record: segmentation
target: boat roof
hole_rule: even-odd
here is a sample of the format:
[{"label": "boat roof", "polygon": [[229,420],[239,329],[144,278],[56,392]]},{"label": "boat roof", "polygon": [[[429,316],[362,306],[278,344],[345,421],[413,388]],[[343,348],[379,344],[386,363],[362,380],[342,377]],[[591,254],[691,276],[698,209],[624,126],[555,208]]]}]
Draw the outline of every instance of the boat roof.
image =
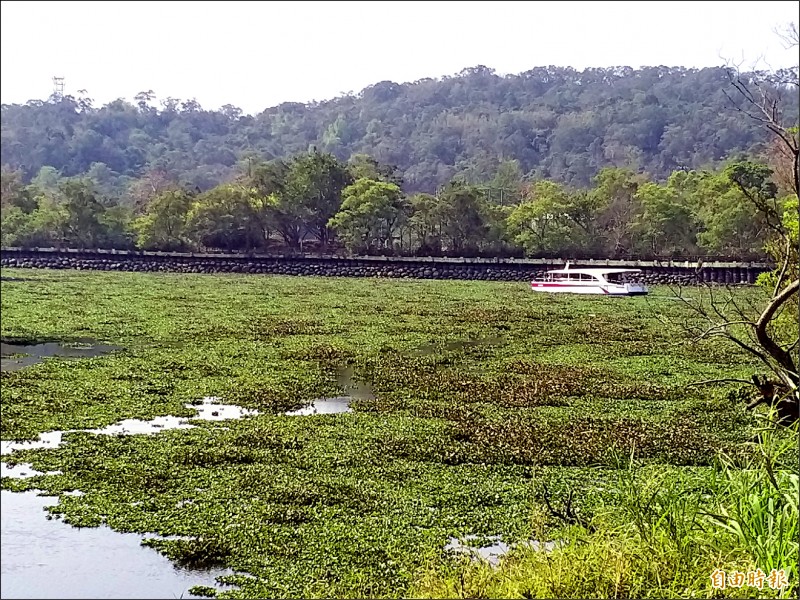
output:
[{"label": "boat roof", "polygon": [[565,268],[563,269],[547,271],[547,273],[560,274],[567,274],[571,273],[595,275],[599,275],[630,272],[630,273],[641,272],[641,269],[619,268]]}]

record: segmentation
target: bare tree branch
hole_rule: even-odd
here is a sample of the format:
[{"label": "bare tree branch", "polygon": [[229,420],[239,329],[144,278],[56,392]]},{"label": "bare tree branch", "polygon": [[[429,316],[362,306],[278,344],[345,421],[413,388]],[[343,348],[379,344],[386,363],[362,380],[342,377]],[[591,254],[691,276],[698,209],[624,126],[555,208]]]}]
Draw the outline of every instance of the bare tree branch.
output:
[{"label": "bare tree branch", "polygon": [[590,531],[596,530],[589,520],[577,514],[572,507],[572,503],[574,492],[570,489],[565,503],[565,508],[564,513],[553,508],[550,502],[550,497],[548,488],[544,485],[543,494],[543,498],[546,506],[551,515],[557,518],[563,522],[572,525],[578,525],[585,528]]},{"label": "bare tree branch", "polygon": [[783,31],[776,29],[775,32],[778,37],[782,40],[786,49],[791,49],[796,46],[800,45],[800,33],[797,24],[792,22],[785,26]]},{"label": "bare tree branch", "polygon": [[[767,79],[766,75],[762,73],[751,74],[749,81],[743,81],[739,66],[729,67],[728,71],[732,86],[746,103],[744,109],[725,90],[724,92],[734,109],[763,126],[776,136],[789,151],[793,158],[794,191],[800,196],[800,144],[797,133],[783,125],[779,107],[780,93],[781,86],[785,86],[787,81],[796,87],[800,84],[794,70],[790,71],[791,77],[781,74],[773,84],[775,88],[771,93],[765,90],[761,82]],[[793,23],[789,28],[789,38],[798,31]],[[760,97],[756,97],[751,90],[751,86],[757,90]]]},{"label": "bare tree branch", "polygon": [[749,325],[753,326],[753,321],[749,320],[743,320],[739,321],[732,321],[720,323],[717,323],[707,329],[702,333],[695,338],[698,340],[700,340],[710,336],[717,335],[719,334],[721,329],[727,328],[727,327],[739,324]]},{"label": "bare tree branch", "polygon": [[706,385],[716,383],[736,382],[750,385],[754,385],[752,381],[744,379],[736,378],[721,378],[717,379],[713,379],[690,383],[687,387]]},{"label": "bare tree branch", "polygon": [[[775,171],[771,169],[765,179],[765,171],[751,170],[744,166],[733,166],[729,174],[731,180],[763,220],[763,235],[767,252],[775,257],[776,266],[771,294],[765,305],[758,307],[748,298],[738,300],[730,290],[722,299],[711,286],[700,291],[697,299],[687,300],[680,292],[676,295],[695,315],[694,321],[684,321],[684,328],[695,336],[695,340],[719,337],[730,341],[759,360],[777,377],[777,381],[754,375],[751,382],[738,379],[710,380],[691,385],[726,382],[750,383],[760,391],[760,398],[749,404],[748,409],[765,402],[776,408],[780,423],[791,423],[800,419],[800,377],[793,353],[800,345],[800,337],[788,336],[780,323],[787,319],[786,307],[795,307],[800,288],[797,270],[797,242],[784,220],[784,212],[777,185],[770,180]],[[734,109],[770,133],[774,138],[772,150],[781,160],[781,183],[800,197],[800,133],[795,115],[786,120],[782,113],[783,95],[800,87],[800,67],[778,70],[743,72],[738,64],[728,68],[732,93],[724,92]],[[800,45],[797,25],[793,23],[779,34],[789,49]]]},{"label": "bare tree branch", "polygon": [[797,371],[792,356],[778,345],[769,335],[767,331],[767,327],[777,310],[793,296],[800,288],[800,278],[792,282],[788,285],[776,296],[772,300],[764,310],[755,325],[755,330],[757,338],[762,347],[775,359],[777,363],[794,375],[795,387],[797,382]]},{"label": "bare tree branch", "polygon": [[773,297],[777,296],[783,282],[788,267],[791,254],[792,241],[790,237],[787,236],[786,241],[786,246],[784,254],[784,260],[782,265],[781,270],[775,285],[773,293]]}]

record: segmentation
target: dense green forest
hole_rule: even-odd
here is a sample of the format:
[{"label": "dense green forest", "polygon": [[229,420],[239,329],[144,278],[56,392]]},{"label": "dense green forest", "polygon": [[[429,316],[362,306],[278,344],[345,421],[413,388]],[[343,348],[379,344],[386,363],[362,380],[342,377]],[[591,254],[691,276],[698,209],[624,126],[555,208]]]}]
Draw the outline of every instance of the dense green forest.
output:
[{"label": "dense green forest", "polygon": [[[786,210],[796,210],[797,168],[797,69],[741,75],[725,69],[626,68],[596,69],[541,68],[504,78],[480,66],[454,76],[400,85],[384,81],[352,95],[317,104],[284,104],[252,117],[231,106],[208,112],[193,101],[163,100],[159,109],[152,91],[138,94],[135,105],[118,100],[96,109],[89,98],[68,96],[2,107],[2,245],[258,251],[280,246],[295,251],[315,250],[414,255],[689,257],[763,258],[765,235]],[[775,137],[770,122],[787,135],[788,144]]]},{"label": "dense green forest", "polygon": [[591,188],[581,189],[548,180],[524,181],[517,161],[507,161],[494,179],[479,186],[452,180],[435,195],[403,192],[396,170],[360,153],[345,164],[332,155],[315,150],[283,160],[253,162],[234,179],[203,192],[168,182],[144,179],[138,182],[140,203],[130,207],[102,194],[89,177],[60,178],[54,171],[43,170],[31,184],[25,184],[20,171],[2,170],[2,242],[3,246],[47,247],[51,246],[133,248],[156,250],[222,249],[232,251],[269,251],[277,245],[295,251],[335,251],[341,249],[354,253],[475,256],[658,257],[720,256],[743,259],[764,258],[764,241],[785,215],[797,212],[797,199],[780,152],[772,155],[776,167],[745,160],[731,161],[721,170],[674,171],[663,184],[626,169],[604,168],[593,180]]},{"label": "dense green forest", "polygon": [[[131,181],[151,172],[163,172],[205,192],[236,174],[237,165],[251,157],[282,159],[315,147],[344,161],[354,154],[366,153],[383,163],[397,166],[406,190],[432,193],[456,176],[474,184],[492,178],[502,160],[516,160],[522,173],[531,178],[552,180],[579,187],[587,186],[602,167],[624,167],[663,181],[674,170],[712,167],[735,152],[756,152],[767,138],[766,132],[736,112],[741,99],[729,96],[730,70],[723,68],[688,69],[663,67],[586,69],[539,67],[518,75],[502,76],[481,65],[453,76],[401,84],[383,81],[354,94],[314,104],[285,103],[251,117],[229,104],[217,111],[205,110],[194,100],[158,99],[152,91],[138,93],[135,105],[120,99],[99,108],[84,94],[2,107],[2,164],[21,169],[27,181],[44,166],[50,166],[66,177],[87,173],[122,197]],[[786,114],[797,114],[797,94],[786,95]]]}]

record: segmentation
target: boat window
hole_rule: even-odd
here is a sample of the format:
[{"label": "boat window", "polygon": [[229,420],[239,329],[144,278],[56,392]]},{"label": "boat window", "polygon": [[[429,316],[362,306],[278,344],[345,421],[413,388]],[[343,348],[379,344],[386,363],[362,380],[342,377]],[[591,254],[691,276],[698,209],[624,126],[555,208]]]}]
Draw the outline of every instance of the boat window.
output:
[{"label": "boat window", "polygon": [[629,273],[611,273],[606,275],[607,281],[614,283],[619,283],[621,284],[631,282],[633,274]]}]

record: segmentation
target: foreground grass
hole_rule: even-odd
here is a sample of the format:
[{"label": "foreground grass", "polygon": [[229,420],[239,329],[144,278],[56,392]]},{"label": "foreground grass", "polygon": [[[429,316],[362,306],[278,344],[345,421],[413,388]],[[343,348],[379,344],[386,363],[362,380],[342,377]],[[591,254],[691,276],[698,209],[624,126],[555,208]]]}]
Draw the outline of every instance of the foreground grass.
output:
[{"label": "foreground grass", "polygon": [[[685,385],[699,379],[748,376],[758,366],[734,348],[689,345],[680,328],[662,325],[657,314],[677,321],[686,316],[665,289],[644,298],[607,299],[534,295],[521,283],[61,272],[4,269],[2,287],[2,335],[5,342],[94,339],[124,348],[113,355],[83,360],[53,360],[2,376],[2,439],[31,439],[44,430],[99,427],[127,418],[194,414],[183,404],[208,394],[261,412],[257,417],[146,436],[111,437],[74,433],[61,449],[28,451],[13,456],[41,470],[60,469],[64,474],[2,483],[15,489],[35,487],[54,494],[80,488],[85,496],[63,496],[54,511],[78,526],[105,523],[118,530],[189,536],[185,539],[148,542],[178,562],[197,565],[224,564],[244,573],[226,579],[242,588],[222,593],[229,597],[468,595],[566,596],[709,595],[712,568],[730,566],[745,570],[758,559],[735,534],[714,523],[680,538],[696,550],[715,535],[720,542],[682,562],[667,553],[642,569],[641,531],[622,528],[621,507],[633,505],[621,492],[642,489],[637,482],[620,480],[626,474],[639,473],[657,489],[703,488],[696,505],[710,514],[724,493],[718,455],[723,452],[735,461],[749,460],[753,423],[736,394]],[[585,541],[545,556],[532,552],[495,572],[465,565],[442,551],[450,536],[499,535],[509,542],[568,535]],[[346,364],[375,390],[375,399],[357,401],[352,414],[290,417],[281,414],[319,397],[340,395],[335,373]],[[560,503],[572,489],[577,512],[593,518],[597,532],[568,529],[544,512],[544,488]],[[539,560],[552,571],[559,559],[576,574],[559,588],[537,576]],[[497,577],[520,584],[497,587]]]},{"label": "foreground grass", "polygon": [[[534,530],[539,539],[557,538],[558,545],[550,552],[522,544],[495,569],[486,564],[469,561],[430,568],[416,583],[410,596],[424,598],[655,598],[720,597],[745,598],[797,596],[798,517],[797,424],[791,430],[777,431],[766,422],[754,451],[743,463],[723,454],[712,468],[702,472],[672,471],[631,460],[619,462],[617,476],[605,492],[607,498],[596,507],[592,520],[583,526],[548,529],[541,520]],[[718,588],[709,593],[711,575],[719,569],[723,580],[715,580]],[[780,587],[779,577],[784,577],[785,587]],[[749,573],[757,575],[750,583]]]}]

